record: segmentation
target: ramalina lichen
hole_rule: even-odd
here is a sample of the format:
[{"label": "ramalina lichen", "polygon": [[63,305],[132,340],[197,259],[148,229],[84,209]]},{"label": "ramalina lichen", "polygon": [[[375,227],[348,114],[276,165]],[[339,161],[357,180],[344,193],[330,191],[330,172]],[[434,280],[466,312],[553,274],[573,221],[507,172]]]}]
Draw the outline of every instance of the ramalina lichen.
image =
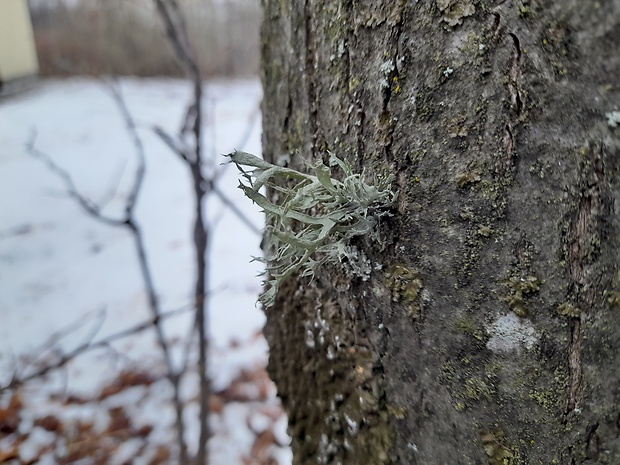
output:
[{"label": "ramalina lichen", "polygon": [[[273,305],[279,287],[285,279],[297,272],[302,276],[313,276],[316,268],[326,263],[337,263],[346,264],[348,271],[359,274],[370,267],[364,266],[365,256],[349,243],[354,237],[364,236],[378,241],[376,226],[378,218],[389,214],[388,209],[395,201],[397,194],[391,190],[392,176],[377,176],[366,182],[364,173],[356,175],[348,163],[331,154],[328,167],[320,161],[308,167],[315,174],[307,174],[288,168],[274,165],[246,152],[236,151],[228,155],[237,166],[249,184],[240,183],[240,187],[248,197],[261,207],[267,215],[266,242],[265,258],[258,259],[266,264],[266,272],[270,277],[268,287],[259,300],[266,307]],[[339,167],[343,174],[342,181],[332,178],[331,167]],[[264,187],[271,189],[277,202],[272,201],[259,191]]]}]

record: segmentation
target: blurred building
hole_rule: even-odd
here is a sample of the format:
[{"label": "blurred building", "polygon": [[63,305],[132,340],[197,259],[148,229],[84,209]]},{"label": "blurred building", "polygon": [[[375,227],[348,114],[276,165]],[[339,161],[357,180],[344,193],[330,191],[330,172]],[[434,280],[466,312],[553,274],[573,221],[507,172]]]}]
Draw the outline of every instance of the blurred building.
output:
[{"label": "blurred building", "polygon": [[16,89],[31,81],[38,73],[38,64],[33,33],[31,20],[28,8],[27,0],[0,0],[0,93],[5,93],[11,89]]}]

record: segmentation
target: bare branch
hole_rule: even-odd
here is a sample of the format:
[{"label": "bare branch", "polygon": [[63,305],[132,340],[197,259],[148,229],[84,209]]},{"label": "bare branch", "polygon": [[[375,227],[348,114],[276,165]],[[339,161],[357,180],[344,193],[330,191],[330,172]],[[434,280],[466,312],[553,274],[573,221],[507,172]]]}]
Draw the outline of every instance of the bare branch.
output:
[{"label": "bare branch", "polygon": [[179,131],[180,136],[184,136],[189,133],[193,131],[193,122],[196,117],[196,104],[190,104],[187,108],[183,123]]},{"label": "bare branch", "polygon": [[[44,161],[50,169],[62,179],[71,195],[82,207],[88,213],[102,222],[114,226],[122,226],[128,228],[133,236],[141,272],[158,343],[161,349],[167,370],[167,376],[173,388],[173,400],[177,414],[176,421],[181,465],[187,465],[186,447],[184,438],[183,407],[180,396],[180,382],[183,374],[175,370],[169,346],[162,327],[159,323],[161,313],[152,275],[148,262],[142,233],[133,216],[135,207],[145,174],[145,156],[142,142],[137,132],[135,123],[119,91],[115,86],[111,85],[112,94],[119,108],[133,142],[138,158],[138,166],[131,191],[125,207],[125,218],[121,220],[112,219],[102,215],[98,207],[78,193],[72,180],[68,173],[56,165],[51,158],[34,147],[36,131],[27,146],[27,150],[34,156]],[[61,366],[67,362],[63,361]]]},{"label": "bare branch", "polygon": [[228,197],[214,184],[211,187],[211,191],[221,200],[223,204],[227,206],[235,215],[240,220],[254,233],[259,236],[263,235],[261,229],[254,225],[251,221]]},{"label": "bare branch", "polygon": [[135,122],[129,111],[121,92],[120,85],[115,81],[109,81],[109,88],[115,100],[125,122],[127,130],[131,138],[134,145],[136,154],[138,158],[138,164],[133,185],[127,201],[125,209],[127,218],[130,218],[135,207],[140,190],[144,179],[146,167],[144,148],[141,140],[137,132]]},{"label": "bare branch", "polygon": [[[216,185],[217,178],[210,182],[206,180],[203,181],[203,191],[207,194],[213,191],[228,208],[254,233],[258,235],[262,234],[261,229],[254,225],[247,217]],[[174,153],[180,157],[184,162],[191,163],[187,157],[187,153],[184,149],[180,147],[178,143],[173,136],[168,133],[162,128],[156,126],[152,129],[170,149]],[[223,169],[218,172],[221,173]]]},{"label": "bare branch", "polygon": [[37,135],[36,130],[33,130],[30,140],[26,144],[26,150],[32,156],[41,160],[52,172],[58,176],[65,185],[68,193],[80,206],[86,212],[91,216],[104,223],[113,226],[123,226],[127,219],[118,219],[110,218],[102,214],[99,206],[79,193],[71,177],[68,172],[56,164],[49,155],[39,150],[35,146],[36,137]]},{"label": "bare branch", "polygon": [[111,181],[108,184],[107,192],[101,197],[98,203],[100,209],[103,210],[113,199],[118,191],[122,176],[127,166],[127,160],[126,158],[123,164],[117,169],[115,175],[111,177]]},{"label": "bare branch", "polygon": [[155,126],[153,129],[154,133],[169,147],[171,151],[180,157],[183,161],[188,163],[190,162],[188,158],[186,150],[180,146],[180,142],[177,142],[173,136],[168,133],[161,127]]},{"label": "bare branch", "polygon": [[[199,352],[198,371],[200,383],[200,409],[199,420],[200,428],[198,449],[194,465],[205,465],[209,464],[207,442],[210,436],[209,423],[211,383],[207,376],[207,354],[209,345],[207,335],[207,300],[206,291],[209,278],[206,257],[209,241],[209,233],[205,224],[204,209],[204,199],[207,192],[202,172],[202,82],[197,61],[191,52],[184,19],[176,0],[154,0],[161,17],[166,27],[168,37],[185,71],[186,76],[190,79],[193,85],[193,101],[188,109],[180,137],[184,140],[185,132],[189,132],[190,126],[194,136],[194,157],[185,156],[191,174],[195,200],[194,243],[195,249],[196,279],[194,289],[196,320],[198,332],[198,346]],[[181,455],[181,462],[187,458]]]},{"label": "bare branch", "polygon": [[[91,340],[85,341],[73,350],[65,354],[61,354],[56,362],[45,366],[23,377],[18,377],[16,372],[9,384],[0,388],[0,393],[7,390],[14,389],[23,384],[46,375],[51,372],[62,367],[77,357],[87,352],[106,347],[112,343],[119,340],[158,326],[161,320],[176,316],[187,311],[187,307],[173,311],[162,313],[159,319],[152,319],[136,325],[95,342]],[[69,332],[76,328],[72,325],[63,331],[62,337],[66,336]],[[54,339],[58,337],[58,334],[53,336],[50,344],[55,344]],[[95,334],[91,335],[94,339]]]},{"label": "bare branch", "polygon": [[185,72],[193,81],[197,78],[199,79],[199,69],[197,65],[197,61],[194,57],[190,47],[184,19],[176,0],[154,0],[157,8],[166,28],[168,37]]}]

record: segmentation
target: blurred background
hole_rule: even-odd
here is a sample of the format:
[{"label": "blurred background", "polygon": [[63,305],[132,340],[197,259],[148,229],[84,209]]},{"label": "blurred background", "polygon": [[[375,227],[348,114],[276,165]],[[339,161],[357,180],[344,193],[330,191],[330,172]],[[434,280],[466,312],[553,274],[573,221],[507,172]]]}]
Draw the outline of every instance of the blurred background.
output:
[{"label": "blurred background", "polygon": [[[195,199],[189,165],[179,154],[196,146],[195,133],[186,130],[196,104],[195,85],[188,79],[153,0],[0,0],[0,464],[122,464],[207,463],[199,458],[201,385],[198,372],[199,348],[194,310],[196,266],[193,237]],[[210,378],[208,463],[232,465],[290,464],[285,414],[265,370],[268,352],[262,329],[265,317],[255,303],[261,288],[261,264],[249,260],[259,255],[263,214],[238,191],[238,171],[221,156],[237,148],[260,155],[259,35],[261,12],[258,0],[178,0],[202,84],[200,106],[202,174],[218,189],[207,193],[203,210],[209,232],[207,297],[208,374]],[[132,219],[139,226],[161,319],[155,324],[133,231],[100,219],[121,220],[134,193],[138,192]],[[171,354],[168,365],[155,326],[159,326]],[[181,376],[177,388],[171,384],[172,374]],[[188,452],[185,462],[179,448],[184,446]],[[143,161],[145,172],[137,191]],[[184,427],[179,432],[178,409]],[[85,212],[84,203],[96,212]]]},{"label": "blurred background", "polygon": [[[29,0],[41,76],[99,75],[104,74],[128,75],[144,77],[161,76],[183,76],[175,55],[166,38],[163,26],[152,0]],[[258,75],[259,57],[259,32],[261,13],[259,0],[178,0],[186,19],[188,36],[196,54],[203,78],[222,77],[246,77]]]}]

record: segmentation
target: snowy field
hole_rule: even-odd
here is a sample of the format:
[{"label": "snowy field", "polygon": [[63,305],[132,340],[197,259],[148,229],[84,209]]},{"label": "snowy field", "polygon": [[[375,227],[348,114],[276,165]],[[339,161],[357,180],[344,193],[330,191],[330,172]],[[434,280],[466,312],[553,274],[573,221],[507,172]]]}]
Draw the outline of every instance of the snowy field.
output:
[{"label": "snowy field", "polygon": [[[104,214],[120,218],[136,168],[136,154],[116,104],[100,80],[46,81],[32,92],[0,101],[0,387],[58,361],[61,356],[86,341],[95,342],[151,319],[132,238],[125,229],[106,226],[87,216],[67,194],[61,181],[39,160],[29,155],[24,146],[36,130],[36,146],[71,174],[79,192],[95,202],[105,203]],[[17,392],[0,393],[0,461],[55,463],[174,463],[174,417],[169,384],[162,376],[162,359],[152,331],[146,331],[77,357],[62,368],[27,383]],[[260,238],[214,197],[208,197],[207,214],[212,230],[210,255],[210,375],[214,384],[211,450],[213,465],[290,463],[284,416],[266,373],[267,346],[260,332],[265,319],[255,304],[260,288],[260,264],[248,262],[259,253]],[[194,278],[191,235],[193,203],[187,169],[151,130],[155,125],[177,134],[190,96],[190,85],[179,80],[122,79],[120,85],[145,147],[148,169],[135,213],[145,238],[156,287],[164,311],[179,311],[165,320],[164,331],[173,344],[176,363],[188,355],[191,367],[197,355],[185,349],[192,322],[191,306]],[[205,88],[205,153],[213,167],[223,162],[222,155],[236,148],[260,154],[259,82],[210,82]],[[237,190],[237,170],[229,164],[216,184],[258,228],[263,222],[262,214]],[[197,439],[197,376],[190,371],[183,386],[190,450],[195,451]],[[96,453],[83,448],[88,443],[97,443]],[[248,130],[250,135],[244,146],[240,146]]]}]

